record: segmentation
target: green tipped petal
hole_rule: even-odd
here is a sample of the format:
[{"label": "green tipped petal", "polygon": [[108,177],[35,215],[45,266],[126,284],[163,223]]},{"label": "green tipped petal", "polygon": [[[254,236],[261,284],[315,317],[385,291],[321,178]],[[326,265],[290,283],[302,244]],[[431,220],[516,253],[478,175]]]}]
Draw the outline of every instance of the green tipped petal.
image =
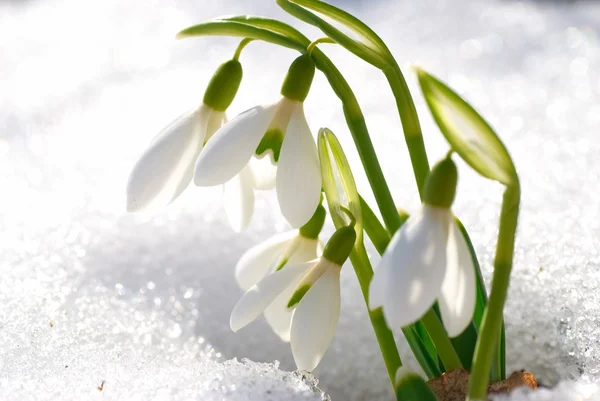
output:
[{"label": "green tipped petal", "polygon": [[281,147],[283,143],[284,135],[279,129],[269,129],[264,135],[256,149],[255,154],[258,156],[264,156],[268,151],[272,152],[274,162],[278,162],[281,150]]},{"label": "green tipped petal", "polygon": [[513,185],[518,182],[517,174],[511,158],[505,147],[494,131],[489,125],[472,107],[450,88],[438,79],[418,67],[416,70],[421,88],[430,110],[438,126],[456,153],[462,158],[475,170],[483,176],[506,185]]},{"label": "green tipped petal", "polygon": [[311,285],[309,284],[305,284],[296,289],[296,290],[290,299],[287,305],[287,308],[291,308],[298,304],[311,287]]}]

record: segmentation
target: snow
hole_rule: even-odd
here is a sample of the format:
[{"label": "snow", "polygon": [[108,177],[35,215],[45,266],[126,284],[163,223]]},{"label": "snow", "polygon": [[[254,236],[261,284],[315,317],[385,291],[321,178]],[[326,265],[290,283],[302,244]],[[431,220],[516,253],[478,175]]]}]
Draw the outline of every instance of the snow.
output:
[{"label": "snow", "polygon": [[[0,288],[0,398],[4,400],[48,399],[183,400],[322,399],[314,378],[295,372],[288,344],[281,343],[262,319],[236,334],[229,331],[229,312],[241,293],[233,279],[233,265],[246,248],[287,228],[278,212],[274,193],[260,193],[251,229],[238,236],[227,227],[219,188],[191,188],[169,208],[132,216],[124,213],[124,189],[129,169],[159,128],[201,100],[202,91],[216,66],[233,54],[237,40],[214,38],[173,40],[175,32],[193,23],[222,14],[265,14],[290,20],[270,2],[122,1],[33,0],[0,2]],[[598,127],[600,119],[599,41],[600,5],[590,2],[512,2],[431,0],[415,2],[344,3],[380,33],[404,67],[417,63],[450,83],[486,116],[504,139],[522,178],[523,200],[513,279],[506,311],[508,370],[528,369],[549,386],[568,379],[555,390],[514,395],[513,399],[541,400],[600,399],[600,391],[592,384],[600,379],[600,344],[598,337],[600,279],[598,190],[600,183]],[[315,374],[319,388],[336,400],[390,399],[391,393],[353,270],[347,266],[342,271],[342,314],[334,342]],[[392,97],[381,74],[333,45],[323,45],[356,90],[398,206],[413,212],[419,202]],[[488,280],[493,256],[501,188],[480,178],[460,163],[461,176],[455,211],[469,229]],[[261,103],[275,100],[287,67],[296,54],[261,43],[251,43],[242,54],[245,78],[229,115]],[[312,129],[326,125],[338,135],[350,158],[362,192],[372,202],[338,103],[322,76],[318,74],[305,108]],[[448,150],[430,117],[409,69],[404,68],[419,110],[431,162]],[[406,346],[402,347],[403,361],[415,368]]]}]

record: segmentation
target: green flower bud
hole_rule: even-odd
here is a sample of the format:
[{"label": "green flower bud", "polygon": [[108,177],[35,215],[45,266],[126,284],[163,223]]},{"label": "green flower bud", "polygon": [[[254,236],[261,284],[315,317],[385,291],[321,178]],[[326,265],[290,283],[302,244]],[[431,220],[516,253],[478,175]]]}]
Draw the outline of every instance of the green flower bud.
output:
[{"label": "green flower bud", "polygon": [[454,201],[458,176],[456,165],[449,156],[441,161],[434,165],[426,180],[424,191],[423,202],[430,205],[449,209]]},{"label": "green flower bud", "polygon": [[225,111],[231,104],[238,90],[243,74],[241,63],[237,60],[232,59],[220,65],[212,77],[208,85],[204,95],[203,103],[218,111]]},{"label": "green flower bud", "polygon": [[326,215],[326,211],[322,204],[319,204],[315,212],[309,221],[303,226],[299,230],[300,235],[305,238],[312,239],[317,239],[321,231],[325,221]]},{"label": "green flower bud", "polygon": [[308,94],[315,72],[315,65],[309,54],[303,54],[294,60],[289,69],[281,89],[281,95],[292,100],[303,102]]},{"label": "green flower bud", "polygon": [[356,239],[356,232],[354,226],[350,225],[351,226],[346,226],[339,229],[335,232],[325,246],[323,253],[323,258],[328,260],[340,266],[342,266],[349,256],[354,246]]}]

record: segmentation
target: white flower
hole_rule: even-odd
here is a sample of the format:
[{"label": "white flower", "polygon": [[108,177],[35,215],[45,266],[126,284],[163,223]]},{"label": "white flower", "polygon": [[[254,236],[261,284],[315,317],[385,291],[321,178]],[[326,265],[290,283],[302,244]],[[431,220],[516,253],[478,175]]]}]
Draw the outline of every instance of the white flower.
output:
[{"label": "white flower", "polygon": [[276,180],[277,196],[282,214],[294,228],[298,228],[309,220],[320,201],[321,183],[320,167],[316,145],[305,118],[303,107],[303,102],[290,99],[284,96],[279,102],[266,106],[257,106],[242,113],[218,130],[197,159],[194,175],[195,184],[201,186],[210,186],[226,183],[242,171],[246,167],[253,156],[262,157],[269,155],[273,163],[277,165]]},{"label": "white flower", "polygon": [[[233,331],[237,331],[254,320],[263,312],[277,302],[279,308],[294,307],[291,323],[290,338],[292,353],[298,369],[311,371],[318,365],[331,342],[335,333],[340,313],[340,266],[324,258],[320,258],[302,264],[288,264],[283,268],[267,276],[249,289],[234,307],[231,315],[230,324]],[[293,296],[294,302],[290,305]]]},{"label": "white flower", "polygon": [[170,124],[157,135],[135,165],[129,177],[126,193],[127,197],[126,206],[128,212],[134,212],[168,204],[177,198],[186,188],[192,180],[194,164],[202,149],[203,144],[219,129],[226,118],[224,112],[217,111],[204,104],[199,108],[182,115]]},{"label": "white flower", "polygon": [[370,285],[369,302],[370,309],[381,307],[390,328],[399,329],[417,321],[429,310],[437,299],[443,323],[450,337],[454,337],[462,333],[471,321],[475,306],[476,288],[474,267],[468,247],[450,209],[424,204],[421,211],[408,219],[406,223],[396,232],[386,250]]},{"label": "white flower", "polygon": [[[245,252],[237,263],[235,270],[235,277],[238,284],[244,292],[248,290],[266,276],[282,268],[287,264],[295,264],[307,262],[315,259],[320,254],[322,245],[319,239],[307,238],[294,231],[277,235],[264,242],[257,245]],[[295,288],[291,287],[272,302],[264,311],[265,318],[275,333],[285,342],[290,342],[290,327],[293,311],[287,308],[287,304]]]},{"label": "white flower", "polygon": [[[127,212],[135,212],[167,205],[175,200],[187,187],[192,180],[195,163],[204,146],[227,119],[225,112],[217,111],[204,104],[199,108],[184,114],[170,124],[158,134],[133,168],[127,184]],[[239,232],[246,228],[250,221],[254,210],[254,190],[274,188],[274,169],[253,163],[248,165],[228,182],[224,183],[224,204],[228,220],[235,232]]]}]

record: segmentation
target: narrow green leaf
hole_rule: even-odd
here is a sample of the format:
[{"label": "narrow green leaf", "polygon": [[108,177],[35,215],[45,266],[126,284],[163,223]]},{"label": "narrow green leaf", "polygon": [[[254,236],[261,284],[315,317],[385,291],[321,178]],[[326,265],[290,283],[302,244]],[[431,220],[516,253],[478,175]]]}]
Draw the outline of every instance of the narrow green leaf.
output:
[{"label": "narrow green leaf", "polygon": [[[418,335],[429,354],[434,362],[436,359],[439,363],[439,358],[434,344],[426,329],[421,321],[418,321],[412,325],[415,331]],[[440,367],[443,365],[439,365]]]},{"label": "narrow green leaf", "polygon": [[178,38],[184,38],[198,36],[229,36],[250,38],[258,40],[261,40],[300,51],[304,51],[306,46],[294,39],[273,31],[244,23],[240,22],[215,19],[189,27],[181,31],[177,35]]},{"label": "narrow green leaf", "polygon": [[[365,40],[357,40],[344,33],[317,15],[308,10],[318,8],[319,11],[328,16],[333,15],[332,19],[339,21],[341,15],[333,12],[330,8],[322,6],[322,2],[313,2],[303,1],[303,2],[284,0],[276,0],[278,5],[287,12],[297,18],[320,29],[326,35],[359,57],[371,64],[382,69],[388,66],[388,54],[382,51],[379,44],[373,42],[369,38],[362,34],[361,30],[354,29],[352,30]],[[344,25],[349,25],[347,21]],[[341,12],[343,10],[335,9]]]},{"label": "narrow green leaf", "polygon": [[473,322],[471,322],[467,328],[457,337],[450,339],[459,357],[464,368],[465,369],[471,371],[472,362],[478,335],[477,330]]},{"label": "narrow green leaf", "polygon": [[408,343],[415,358],[429,379],[441,376],[442,372],[439,368],[437,361],[437,353],[435,358],[432,357],[426,345],[418,334],[415,324],[401,329]]},{"label": "narrow green leaf", "polygon": [[416,69],[421,88],[430,110],[437,124],[454,151],[460,155],[471,167],[483,176],[509,186],[518,182],[516,171],[510,156],[504,145],[490,126],[473,108],[457,94],[442,82],[422,69]]},{"label": "narrow green leaf", "polygon": [[295,40],[300,43],[308,45],[311,41],[299,31],[287,24],[277,20],[266,17],[249,15],[238,15],[236,16],[219,17],[215,20],[224,21],[231,21],[245,24],[275,32]]}]

